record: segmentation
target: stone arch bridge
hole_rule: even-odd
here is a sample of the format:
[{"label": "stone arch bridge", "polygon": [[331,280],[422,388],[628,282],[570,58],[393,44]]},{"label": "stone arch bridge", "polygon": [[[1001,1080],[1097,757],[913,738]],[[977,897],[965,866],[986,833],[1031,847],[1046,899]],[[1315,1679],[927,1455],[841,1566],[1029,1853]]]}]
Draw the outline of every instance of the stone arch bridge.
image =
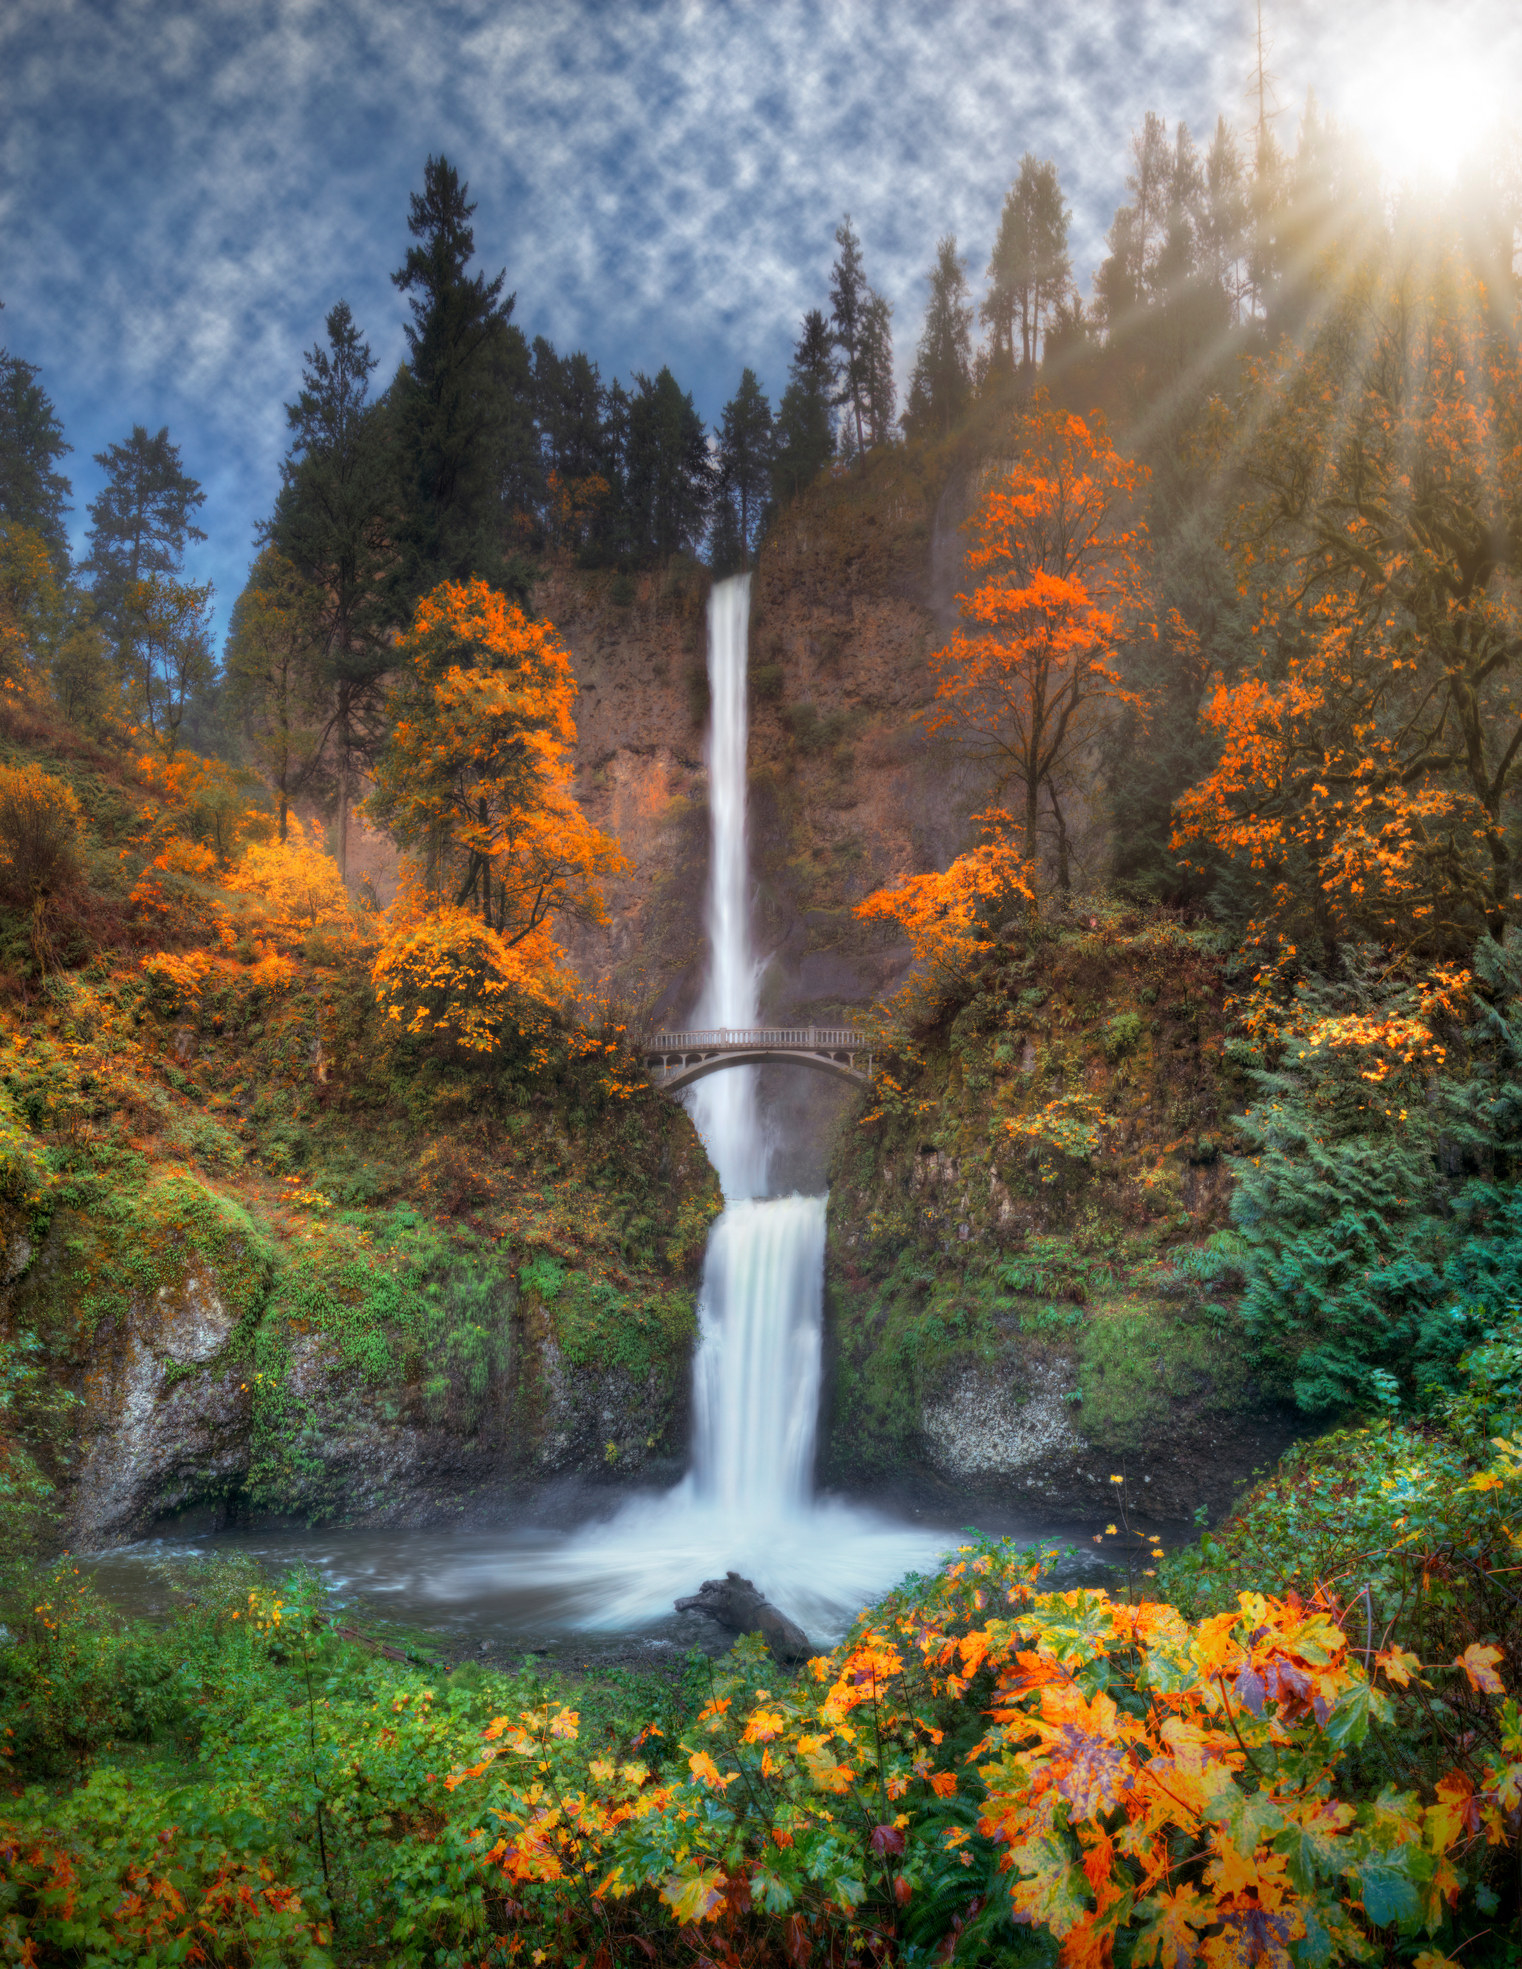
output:
[{"label": "stone arch bridge", "polygon": [[814,1026],[803,1028],[763,1028],[660,1031],[640,1041],[641,1056],[654,1086],[673,1093],[712,1073],[728,1067],[747,1064],[788,1063],[808,1067],[859,1084],[870,1084],[873,1062],[864,1037],[851,1028]]}]

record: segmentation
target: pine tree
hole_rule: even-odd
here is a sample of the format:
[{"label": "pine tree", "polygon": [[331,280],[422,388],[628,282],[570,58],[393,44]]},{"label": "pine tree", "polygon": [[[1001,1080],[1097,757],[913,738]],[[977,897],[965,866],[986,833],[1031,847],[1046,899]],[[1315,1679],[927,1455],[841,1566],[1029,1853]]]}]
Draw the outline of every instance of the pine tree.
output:
[{"label": "pine tree", "polygon": [[636,373],[636,390],[628,402],[628,430],[624,462],[624,488],[631,548],[635,558],[646,563],[664,560],[679,552],[695,553],[702,539],[709,508],[713,475],[704,427],[690,394],[682,392],[669,368],[663,367],[654,379]]},{"label": "pine tree", "polygon": [[904,421],[906,430],[917,435],[947,435],[965,408],[971,393],[971,318],[965,264],[957,253],[955,235],[948,235],[939,240],[936,261],[929,274],[930,298],[918,351]]},{"label": "pine tree", "polygon": [[893,437],[896,403],[896,382],[894,374],[891,322],[892,308],[885,298],[874,290],[870,294],[865,319],[862,350],[865,427],[868,447],[889,443]]},{"label": "pine tree", "polygon": [[140,585],[158,578],[171,581],[179,573],[187,543],[207,538],[192,517],[206,499],[198,482],[184,471],[178,448],[170,441],[167,426],[151,437],[143,425],[135,425],[128,440],[94,456],[108,475],[108,484],[88,509],[91,521],[88,552],[80,570],[90,576],[97,615],[110,641],[124,676],[135,667],[133,640],[142,611],[134,597]]},{"label": "pine tree", "polygon": [[533,345],[534,397],[545,492],[546,533],[556,544],[586,552],[612,493],[609,441],[604,419],[605,397],[596,364],[582,351],[561,357],[544,337],[538,337]]},{"label": "pine tree", "polygon": [[739,566],[747,565],[754,548],[764,513],[774,455],[774,430],[770,405],[753,370],[744,368],[738,390],[723,411],[717,451],[717,501],[732,511]]},{"label": "pine tree", "polygon": [[475,248],[467,190],[445,157],[428,157],[422,192],[411,195],[408,226],[415,242],[392,282],[409,297],[412,318],[406,327],[409,358],[396,383],[401,510],[397,535],[399,600],[408,603],[446,578],[460,580],[478,575],[511,592],[526,593],[528,571],[508,551],[508,516],[532,494],[530,467],[538,455],[531,424],[532,370],[523,336],[509,321],[515,297],[501,298],[505,275],[468,274]]},{"label": "pine tree", "polygon": [[834,235],[840,251],[832,269],[830,289],[833,342],[841,357],[836,404],[846,410],[845,444],[853,457],[862,457],[870,442],[870,373],[871,359],[869,317],[873,295],[865,276],[858,239],[848,213]]},{"label": "pine tree", "polygon": [[1126,180],[1136,221],[1133,235],[1138,289],[1149,293],[1166,238],[1168,212],[1174,176],[1174,160],[1170,153],[1165,120],[1153,111],[1147,111],[1141,131],[1134,133],[1131,142],[1133,169]]},{"label": "pine tree", "polygon": [[[293,440],[282,466],[282,488],[264,538],[306,585],[316,612],[321,671],[330,702],[328,745],[336,779],[339,866],[345,870],[354,772],[369,763],[381,736],[383,683],[393,616],[386,578],[395,520],[383,408],[368,397],[375,360],[344,301],[326,316],[327,342],[307,352],[302,391],[286,411]],[[302,781],[318,767],[319,753],[302,761]]]},{"label": "pine tree", "polygon": [[1246,269],[1249,212],[1247,183],[1236,139],[1224,116],[1219,118],[1205,161],[1199,251],[1201,268],[1225,296],[1230,322],[1239,323],[1248,283]]},{"label": "pine tree", "polygon": [[822,312],[814,309],[805,316],[790,368],[790,380],[778,410],[775,427],[775,459],[772,478],[773,498],[779,506],[809,485],[834,454],[833,406],[835,398],[836,368],[831,330]]},{"label": "pine tree", "polygon": [[67,574],[70,556],[64,520],[72,488],[69,480],[55,469],[58,460],[73,448],[66,442],[52,402],[37,380],[37,368],[0,348],[0,521],[25,528],[44,540],[60,575]]},{"label": "pine tree", "polygon": [[1055,164],[1026,153],[1021,160],[1016,181],[1007,194],[988,271],[989,290],[981,308],[981,317],[991,331],[990,366],[1008,371],[1015,367],[1015,327],[1019,330],[1019,361],[1027,370],[1037,361],[1043,328],[1072,286],[1068,242],[1070,213],[1062,194]]}]

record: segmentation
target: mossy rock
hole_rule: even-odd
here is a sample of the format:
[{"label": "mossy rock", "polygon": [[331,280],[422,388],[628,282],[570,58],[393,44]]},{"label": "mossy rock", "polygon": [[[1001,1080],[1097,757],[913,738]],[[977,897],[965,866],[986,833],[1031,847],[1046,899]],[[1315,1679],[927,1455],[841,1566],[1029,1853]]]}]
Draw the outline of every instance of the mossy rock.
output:
[{"label": "mossy rock", "polygon": [[1078,1346],[1078,1385],[1084,1398],[1075,1418],[1085,1437],[1097,1447],[1128,1453],[1158,1448],[1165,1440],[1178,1405],[1225,1414],[1248,1406],[1247,1373],[1242,1363],[1240,1334],[1227,1341],[1219,1324],[1206,1317],[1188,1318],[1151,1306],[1144,1311],[1115,1312],[1086,1324]]}]

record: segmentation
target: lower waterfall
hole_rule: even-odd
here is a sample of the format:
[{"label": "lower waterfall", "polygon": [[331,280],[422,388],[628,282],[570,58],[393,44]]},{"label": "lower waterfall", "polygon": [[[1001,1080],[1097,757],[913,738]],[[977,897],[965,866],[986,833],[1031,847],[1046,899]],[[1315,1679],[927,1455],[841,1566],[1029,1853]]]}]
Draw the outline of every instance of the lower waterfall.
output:
[{"label": "lower waterfall", "polygon": [[[813,1479],[821,1378],[826,1197],[767,1195],[769,1147],[757,1100],[757,1069],[747,1066],[718,1070],[690,1089],[690,1111],[720,1178],[726,1207],[710,1232],[700,1294],[700,1339],[694,1366],[692,1464],[684,1481],[664,1497],[632,1500],[611,1520],[577,1534],[531,1561],[534,1579],[568,1597],[577,1625],[606,1628],[637,1626],[670,1612],[675,1598],[729,1568],[745,1574],[818,1640],[833,1639],[867,1600],[909,1570],[930,1565],[948,1540],[839,1502],[814,1498]],[[706,911],[710,963],[692,1022],[698,1028],[756,1026],[763,968],[753,948],[747,826],[747,641],[750,577],[738,576],[715,585],[708,608],[710,866]]]}]

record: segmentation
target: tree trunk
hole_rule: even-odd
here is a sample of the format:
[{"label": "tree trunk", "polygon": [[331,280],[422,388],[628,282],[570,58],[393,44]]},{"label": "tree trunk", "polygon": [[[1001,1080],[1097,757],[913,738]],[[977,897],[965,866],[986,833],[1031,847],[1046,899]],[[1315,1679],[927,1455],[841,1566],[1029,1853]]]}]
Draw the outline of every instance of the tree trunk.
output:
[{"label": "tree trunk", "polygon": [[338,861],[341,878],[347,886],[347,862],[350,794],[350,741],[348,685],[340,684],[340,710],[338,724],[339,754],[339,783],[337,829]]},{"label": "tree trunk", "polygon": [[1058,888],[1065,898],[1070,892],[1069,842],[1063,814],[1054,791],[1049,787],[1049,795],[1057,828],[1057,853],[1058,857],[1057,876]]},{"label": "tree trunk", "polygon": [[1024,854],[1026,861],[1034,867],[1038,852],[1038,808],[1040,785],[1035,773],[1028,773],[1026,780],[1026,786],[1024,838]]}]

